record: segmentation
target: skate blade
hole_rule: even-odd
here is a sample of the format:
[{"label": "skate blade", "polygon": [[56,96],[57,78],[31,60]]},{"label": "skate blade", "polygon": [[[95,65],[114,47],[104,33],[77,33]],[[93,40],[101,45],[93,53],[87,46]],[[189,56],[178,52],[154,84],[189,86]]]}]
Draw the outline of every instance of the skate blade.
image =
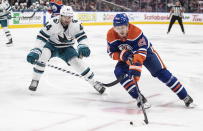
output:
[{"label": "skate blade", "polygon": [[198,105],[194,103],[192,103],[187,107],[185,107],[190,109],[198,107]]},{"label": "skate blade", "polygon": [[7,47],[12,47],[13,46],[13,42],[12,44],[6,44]]}]

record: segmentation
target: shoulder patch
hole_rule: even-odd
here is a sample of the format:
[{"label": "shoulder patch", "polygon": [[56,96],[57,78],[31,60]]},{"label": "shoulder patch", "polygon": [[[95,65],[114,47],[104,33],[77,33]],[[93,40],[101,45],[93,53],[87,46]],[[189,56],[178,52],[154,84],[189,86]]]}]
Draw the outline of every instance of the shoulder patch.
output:
[{"label": "shoulder patch", "polygon": [[145,45],[147,45],[146,41],[143,36],[138,42],[138,46],[141,47]]}]

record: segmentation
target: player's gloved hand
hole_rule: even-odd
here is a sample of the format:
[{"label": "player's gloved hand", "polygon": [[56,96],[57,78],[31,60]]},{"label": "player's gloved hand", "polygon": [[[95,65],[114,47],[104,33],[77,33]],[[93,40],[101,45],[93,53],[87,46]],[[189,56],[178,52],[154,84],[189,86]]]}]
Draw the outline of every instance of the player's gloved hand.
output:
[{"label": "player's gloved hand", "polygon": [[77,48],[78,48],[78,51],[79,57],[88,57],[89,56],[91,51],[90,50],[88,46],[83,44],[79,44]]},{"label": "player's gloved hand", "polygon": [[33,48],[35,49],[31,49],[31,50],[27,56],[27,61],[32,64],[36,64],[35,63],[39,58],[42,52],[41,49],[37,48]]},{"label": "player's gloved hand", "polygon": [[132,51],[125,49],[121,51],[120,55],[120,59],[124,62],[125,62],[131,59],[132,60],[133,53],[132,52]]},{"label": "player's gloved hand", "polygon": [[134,80],[134,82],[138,82],[140,78],[142,69],[142,64],[138,62],[134,63],[129,66],[129,74],[128,72],[129,78],[130,78]]}]

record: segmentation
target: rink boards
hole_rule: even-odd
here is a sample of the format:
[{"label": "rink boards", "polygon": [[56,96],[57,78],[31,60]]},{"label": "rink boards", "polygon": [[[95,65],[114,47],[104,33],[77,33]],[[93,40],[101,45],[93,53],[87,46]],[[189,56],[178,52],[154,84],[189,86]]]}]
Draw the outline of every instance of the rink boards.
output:
[{"label": "rink boards", "polygon": [[[46,12],[36,12],[33,17],[29,18],[28,17],[32,16],[34,12],[12,12],[12,16],[15,17],[10,20],[9,21],[9,28],[29,28],[42,27],[50,17],[50,14]],[[112,24],[112,20],[116,13],[119,13],[117,12],[76,12],[75,15],[75,19],[76,19],[80,20],[84,25],[92,26],[90,25],[110,25]],[[169,18],[168,20],[169,13],[157,13],[137,12],[126,12],[129,18],[131,23],[136,24],[169,24]],[[203,25],[203,14],[193,13],[185,13],[184,16],[183,20],[184,24],[186,24]]]}]

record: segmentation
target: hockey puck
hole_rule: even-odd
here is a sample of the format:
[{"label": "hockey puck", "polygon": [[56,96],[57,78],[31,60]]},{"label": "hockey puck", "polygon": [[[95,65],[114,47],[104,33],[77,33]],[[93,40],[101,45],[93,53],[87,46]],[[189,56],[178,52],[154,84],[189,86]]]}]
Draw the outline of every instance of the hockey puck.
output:
[{"label": "hockey puck", "polygon": [[133,123],[134,122],[130,121],[130,125],[133,125]]}]

